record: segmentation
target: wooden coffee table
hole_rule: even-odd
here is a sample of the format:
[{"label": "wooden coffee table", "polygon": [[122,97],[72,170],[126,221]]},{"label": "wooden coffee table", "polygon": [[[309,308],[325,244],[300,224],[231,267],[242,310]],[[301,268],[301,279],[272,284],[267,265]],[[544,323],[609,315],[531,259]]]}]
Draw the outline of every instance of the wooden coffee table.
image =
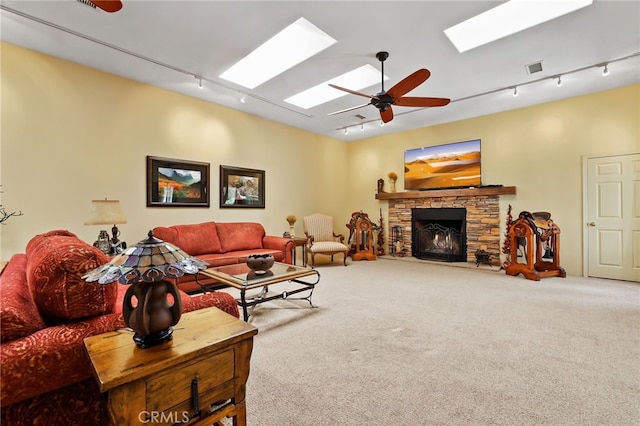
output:
[{"label": "wooden coffee table", "polygon": [[[245,264],[238,264],[209,268],[198,273],[211,278],[224,285],[240,290],[240,298],[236,300],[243,310],[243,318],[247,322],[256,305],[272,300],[279,299],[307,300],[311,307],[314,307],[311,300],[315,285],[319,283],[320,274],[314,269],[276,262],[269,271],[261,274],[253,271]],[[295,283],[296,288],[278,293],[269,292],[269,286],[286,282]],[[309,292],[306,297],[291,298],[290,296],[302,292]],[[256,294],[247,297],[247,291],[256,289],[260,291]],[[301,281],[302,277],[310,277],[308,281]]]}]

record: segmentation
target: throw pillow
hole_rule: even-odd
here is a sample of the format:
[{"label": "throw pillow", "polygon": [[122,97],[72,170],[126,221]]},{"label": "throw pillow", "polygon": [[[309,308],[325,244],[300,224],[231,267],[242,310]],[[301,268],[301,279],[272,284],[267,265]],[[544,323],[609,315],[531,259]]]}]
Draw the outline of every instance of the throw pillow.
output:
[{"label": "throw pillow", "polygon": [[59,230],[35,236],[27,245],[26,251],[27,259],[27,282],[39,311],[46,322],[56,322],[100,315],[113,312],[114,306],[117,296],[117,282],[104,285],[83,281],[82,276],[89,271],[108,262],[108,258],[96,248],[78,239],[76,235],[68,231]]}]

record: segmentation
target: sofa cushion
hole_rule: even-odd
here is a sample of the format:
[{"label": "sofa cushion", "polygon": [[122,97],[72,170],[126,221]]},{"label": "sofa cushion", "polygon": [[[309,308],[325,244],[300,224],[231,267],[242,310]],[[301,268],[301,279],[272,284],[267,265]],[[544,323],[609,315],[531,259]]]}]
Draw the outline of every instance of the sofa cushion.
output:
[{"label": "sofa cushion", "polygon": [[221,253],[221,245],[218,237],[216,225],[213,221],[199,224],[177,225],[169,227],[156,227],[153,231],[155,237],[175,245],[187,253],[194,256],[211,253]]},{"label": "sofa cushion", "polygon": [[108,262],[108,258],[96,248],[78,239],[76,235],[68,231],[59,230],[37,235],[26,246],[27,264],[26,272],[28,285],[36,305],[45,322],[57,323],[61,320],[75,319],[94,316],[112,312],[117,295],[117,283],[103,285],[85,282],[81,277],[88,271]]},{"label": "sofa cushion", "polygon": [[244,222],[239,222],[233,223],[216,223],[217,232],[219,237],[223,253],[233,251],[263,248],[263,238],[265,235],[265,231],[262,225],[258,223]]},{"label": "sofa cushion", "polygon": [[45,324],[40,315],[28,287],[25,272],[27,261],[26,254],[15,254],[11,259],[2,273],[0,280],[0,329],[3,332],[0,334],[1,342],[5,342],[27,336],[41,329],[45,328]]}]

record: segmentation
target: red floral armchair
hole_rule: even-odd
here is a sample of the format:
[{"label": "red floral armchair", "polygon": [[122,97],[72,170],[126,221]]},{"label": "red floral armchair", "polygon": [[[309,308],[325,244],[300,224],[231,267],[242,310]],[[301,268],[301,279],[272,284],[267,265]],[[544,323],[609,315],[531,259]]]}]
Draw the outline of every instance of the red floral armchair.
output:
[{"label": "red floral armchair", "polygon": [[[84,338],[125,327],[121,311],[126,286],[115,283],[104,285],[88,283],[81,279],[84,273],[108,261],[102,252],[83,242],[69,231],[54,231],[36,236],[27,244],[26,253],[14,255],[0,276],[0,394],[2,423],[8,425],[84,425],[99,424],[101,416],[101,398],[83,342]],[[193,297],[181,293],[184,312],[215,306],[238,318],[237,302],[229,293],[215,292]]]}]

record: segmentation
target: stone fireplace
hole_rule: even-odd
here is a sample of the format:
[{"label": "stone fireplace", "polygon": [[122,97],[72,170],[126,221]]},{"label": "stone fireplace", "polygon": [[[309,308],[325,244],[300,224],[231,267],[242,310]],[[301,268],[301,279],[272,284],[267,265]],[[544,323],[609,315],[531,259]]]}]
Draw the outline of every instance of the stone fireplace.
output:
[{"label": "stone fireplace", "polygon": [[[460,231],[466,235],[466,249],[460,257],[459,261],[476,262],[475,255],[476,250],[484,250],[495,253],[501,253],[500,239],[504,230],[501,227],[500,216],[499,195],[516,194],[515,187],[487,187],[425,191],[412,191],[393,193],[380,193],[375,195],[378,200],[388,200],[388,224],[389,230],[398,225],[401,231],[402,240],[398,246],[402,250],[394,250],[398,255],[415,256],[412,227],[412,210],[460,209],[465,211],[465,219]],[[442,234],[438,234],[437,245],[442,246],[450,243],[440,241]],[[395,243],[389,240],[389,244]]]},{"label": "stone fireplace", "polygon": [[411,219],[412,236],[411,240],[412,256],[421,259],[437,260],[451,262],[466,262],[466,208],[412,208],[411,213]]}]

